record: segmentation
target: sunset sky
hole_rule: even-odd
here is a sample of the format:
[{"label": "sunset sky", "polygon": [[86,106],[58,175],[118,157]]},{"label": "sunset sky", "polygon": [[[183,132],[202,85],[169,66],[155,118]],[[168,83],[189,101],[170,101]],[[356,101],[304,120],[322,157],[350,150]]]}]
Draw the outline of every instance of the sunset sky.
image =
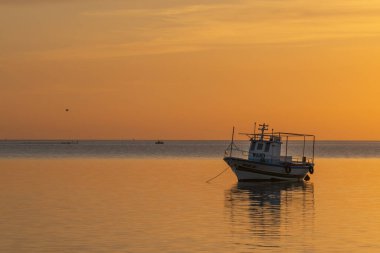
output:
[{"label": "sunset sky", "polygon": [[110,0],[0,0],[0,139],[228,139],[233,125],[245,132],[252,130],[255,121],[269,123],[275,130],[316,134],[319,139],[380,140],[380,0],[331,0],[327,1],[285,0],[140,0],[132,1]]}]

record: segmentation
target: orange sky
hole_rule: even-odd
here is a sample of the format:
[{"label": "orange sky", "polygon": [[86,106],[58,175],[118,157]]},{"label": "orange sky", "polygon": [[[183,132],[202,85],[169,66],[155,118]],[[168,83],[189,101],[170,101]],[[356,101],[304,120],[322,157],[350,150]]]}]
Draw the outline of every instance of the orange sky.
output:
[{"label": "orange sky", "polygon": [[133,1],[109,0],[0,0],[0,139],[120,139],[228,139],[233,124],[241,131],[251,131],[254,122],[266,122],[279,131],[313,133],[320,139],[357,139],[380,140],[380,0],[345,0],[317,1],[291,0],[277,1],[255,0],[212,0],[194,1],[145,0]]}]

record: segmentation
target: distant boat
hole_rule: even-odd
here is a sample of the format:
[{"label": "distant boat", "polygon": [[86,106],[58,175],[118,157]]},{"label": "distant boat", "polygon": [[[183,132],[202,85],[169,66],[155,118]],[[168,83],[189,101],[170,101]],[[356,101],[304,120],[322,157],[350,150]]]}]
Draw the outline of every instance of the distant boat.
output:
[{"label": "distant boat", "polygon": [[159,140],[158,140],[154,143],[157,144],[164,144],[164,142]]},{"label": "distant boat", "polygon": [[[224,160],[229,166],[235,174],[239,182],[250,181],[301,181],[310,179],[308,173],[313,174],[314,170],[314,157],[315,135],[278,132],[273,132],[270,134],[265,133],[269,126],[264,123],[259,129],[262,133],[256,134],[256,130],[253,134],[246,134],[250,139],[250,147],[248,151],[240,150],[234,143],[234,130],[233,130],[231,143],[227,148],[225,152]],[[294,137],[303,140],[302,155],[299,159],[288,155],[288,141],[290,137]],[[308,142],[312,141],[312,153],[311,157],[306,157],[305,152],[306,138],[308,138]],[[281,148],[284,140],[285,148],[282,153],[286,155],[281,156]]]}]

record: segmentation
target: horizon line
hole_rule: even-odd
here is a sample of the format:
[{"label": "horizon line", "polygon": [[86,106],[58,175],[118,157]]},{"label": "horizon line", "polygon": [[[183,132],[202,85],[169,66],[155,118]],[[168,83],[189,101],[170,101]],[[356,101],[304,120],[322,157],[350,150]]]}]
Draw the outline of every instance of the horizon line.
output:
[{"label": "horizon line", "polygon": [[[231,139],[161,139],[163,138],[157,139],[143,139],[129,138],[107,139],[103,138],[95,139],[71,139],[65,138],[43,139],[21,139],[23,138],[18,139],[14,138],[16,139],[0,139],[0,142],[24,141],[158,141],[156,140],[165,141],[231,141]],[[314,140],[317,142],[324,141],[340,141],[344,142],[347,141],[376,142],[380,142],[380,140],[376,140],[356,139],[322,139],[318,140]],[[237,140],[234,141],[248,141],[250,140],[239,139]],[[301,141],[299,140],[291,140],[294,141]]]}]

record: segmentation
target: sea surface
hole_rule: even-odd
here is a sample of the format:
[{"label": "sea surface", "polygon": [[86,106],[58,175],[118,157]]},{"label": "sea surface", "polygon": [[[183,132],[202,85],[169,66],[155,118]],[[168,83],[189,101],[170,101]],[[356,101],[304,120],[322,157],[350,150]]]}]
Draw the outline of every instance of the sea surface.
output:
[{"label": "sea surface", "polygon": [[[238,183],[233,173],[228,169],[213,180],[206,182],[228,168],[222,159],[229,141],[166,141],[162,146],[150,141],[81,141],[77,142],[57,141],[0,141],[0,252],[12,253],[75,252],[289,252],[380,252],[380,142],[348,141],[320,141],[315,144],[315,171],[309,182],[291,183]],[[287,152],[292,153],[301,150],[302,142],[294,142]],[[248,149],[248,142],[238,141],[237,145],[244,149]],[[309,145],[306,155],[312,155]]]}]

